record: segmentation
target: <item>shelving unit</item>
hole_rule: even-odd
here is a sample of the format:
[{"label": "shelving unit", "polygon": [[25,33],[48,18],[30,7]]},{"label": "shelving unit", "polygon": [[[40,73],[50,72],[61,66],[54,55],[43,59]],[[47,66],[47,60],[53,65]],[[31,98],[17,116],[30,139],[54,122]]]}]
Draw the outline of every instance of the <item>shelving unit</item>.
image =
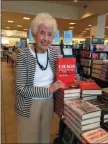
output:
[{"label": "shelving unit", "polygon": [[[104,43],[103,39],[101,40],[100,38],[99,41],[97,39],[97,43],[93,43],[95,42],[92,40],[90,41],[92,42],[91,44],[89,40],[89,44],[87,44],[85,45],[89,47],[85,47],[85,49],[81,50],[80,53],[80,66],[82,71],[80,72],[82,73],[80,73],[83,78],[90,78],[94,79],[97,83],[98,84],[102,86],[103,87],[108,86],[108,82],[107,80],[105,81],[101,80],[99,76],[99,73],[94,72],[92,71],[93,69],[100,70],[98,72],[100,71],[100,74],[102,70],[99,69],[94,67],[94,65],[104,65],[102,64],[97,64],[99,63],[95,64],[97,63],[94,64],[94,61],[103,60],[104,62],[104,58],[106,60],[108,60],[108,50],[106,51],[104,51],[100,49],[98,49],[100,50],[96,49],[96,45],[97,46],[102,44],[103,47],[103,41]],[[82,58],[86,62],[90,60],[91,62],[92,63],[88,66],[81,63]],[[98,75],[99,78],[97,78],[91,74],[96,73],[94,74]],[[105,55],[102,55],[103,54]]]}]

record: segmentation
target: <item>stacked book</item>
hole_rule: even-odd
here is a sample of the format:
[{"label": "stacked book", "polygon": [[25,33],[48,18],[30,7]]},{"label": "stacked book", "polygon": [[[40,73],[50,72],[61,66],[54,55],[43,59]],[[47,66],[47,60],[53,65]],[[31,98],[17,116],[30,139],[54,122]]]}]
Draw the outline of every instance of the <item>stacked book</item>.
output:
[{"label": "stacked book", "polygon": [[102,91],[100,87],[93,81],[82,81],[80,82],[81,94],[81,98],[85,100],[89,100],[96,99],[102,95]]},{"label": "stacked book", "polygon": [[97,129],[86,132],[82,134],[82,143],[85,144],[108,144],[108,131],[107,133],[104,129],[100,128],[97,128]]},{"label": "stacked book", "polygon": [[107,79],[107,75],[108,69],[107,71],[108,67],[107,69],[108,61],[108,59],[104,59],[106,60],[93,60],[92,71],[92,77],[94,77],[100,79],[105,80],[105,76]]},{"label": "stacked book", "polygon": [[106,125],[107,122],[108,124],[108,104],[104,101],[100,100],[102,99],[98,100],[99,99],[95,100],[91,100],[87,101],[94,105],[101,109],[101,119],[100,123],[102,128],[105,128],[107,129],[107,130],[108,132],[108,126],[107,128],[106,128],[105,124]]},{"label": "stacked book", "polygon": [[108,61],[104,61],[106,62],[103,62],[102,70],[100,78],[101,79],[105,81],[108,81]]},{"label": "stacked book", "polygon": [[77,136],[78,137],[80,137],[81,133],[82,133],[89,130],[98,128],[100,127],[100,123],[101,111],[99,108],[84,100],[78,99],[74,100],[66,100],[64,103],[64,114],[65,120],[64,120],[67,125],[72,129]]},{"label": "stacked book", "polygon": [[[103,96],[102,99],[92,100],[87,101],[101,109],[101,123],[100,123],[102,128],[103,128],[108,131],[108,102],[104,101],[106,100],[103,101]],[[106,87],[105,89],[107,89]],[[105,91],[105,90],[104,89],[104,91]]]},{"label": "stacked book", "polygon": [[103,94],[102,101],[103,101],[108,104],[108,88],[103,88],[102,92]]},{"label": "stacked book", "polygon": [[103,60],[93,60],[92,71],[92,77],[94,77],[99,79],[101,74],[102,68]]},{"label": "stacked book", "polygon": [[79,87],[71,87],[70,85],[70,87],[63,89],[62,88],[57,91],[56,90],[55,97],[55,111],[58,115],[59,117],[63,117],[64,111],[64,101],[66,100],[70,100],[80,98],[80,93],[81,91]]}]

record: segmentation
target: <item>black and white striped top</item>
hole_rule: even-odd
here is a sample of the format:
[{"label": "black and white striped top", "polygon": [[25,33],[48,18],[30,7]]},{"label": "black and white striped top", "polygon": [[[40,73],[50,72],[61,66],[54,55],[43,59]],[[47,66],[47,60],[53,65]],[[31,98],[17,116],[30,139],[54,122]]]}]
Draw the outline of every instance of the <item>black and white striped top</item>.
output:
[{"label": "black and white striped top", "polygon": [[[50,96],[49,89],[50,88],[38,87],[34,87],[33,84],[34,80],[35,72],[37,61],[37,60],[31,53],[29,49],[30,48],[23,48],[18,54],[17,58],[16,67],[16,73],[15,77],[16,87],[16,94],[15,109],[16,113],[20,115],[21,116],[26,117],[30,117],[30,112],[32,101],[32,97],[41,98],[46,98]],[[51,66],[53,72],[55,77],[56,71],[56,61],[58,56],[55,50],[51,48],[50,50],[49,48],[49,62]]]}]

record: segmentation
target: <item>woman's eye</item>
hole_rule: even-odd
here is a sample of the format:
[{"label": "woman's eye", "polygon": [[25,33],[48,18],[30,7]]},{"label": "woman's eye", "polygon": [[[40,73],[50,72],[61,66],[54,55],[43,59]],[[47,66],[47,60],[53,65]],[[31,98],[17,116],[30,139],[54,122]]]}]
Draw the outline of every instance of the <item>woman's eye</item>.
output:
[{"label": "woman's eye", "polygon": [[52,36],[52,33],[48,33],[48,36]]},{"label": "woman's eye", "polygon": [[40,34],[44,34],[43,30],[42,32],[41,30]]}]

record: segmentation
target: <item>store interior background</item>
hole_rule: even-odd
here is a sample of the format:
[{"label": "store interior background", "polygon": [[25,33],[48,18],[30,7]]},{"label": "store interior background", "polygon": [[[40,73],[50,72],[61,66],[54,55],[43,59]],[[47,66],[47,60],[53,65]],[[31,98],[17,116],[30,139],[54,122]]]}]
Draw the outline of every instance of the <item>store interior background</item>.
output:
[{"label": "store interior background", "polygon": [[[2,1],[1,24],[2,30],[5,30],[5,33],[2,32],[2,44],[5,45],[12,47],[16,45],[16,41],[19,41],[24,38],[27,39],[27,43],[29,43],[28,34],[28,29],[30,28],[30,24],[35,15],[40,12],[47,12],[53,15],[56,19],[58,24],[58,29],[60,30],[60,34],[61,40],[63,37],[63,31],[72,30],[73,34],[73,41],[77,44],[81,43],[79,42],[81,41],[85,41],[85,39],[90,37],[91,33],[91,30],[92,26],[96,26],[97,24],[97,20],[98,16],[102,15],[106,15],[105,30],[104,36],[105,40],[105,44],[108,44],[108,2],[106,1],[76,1],[78,2],[70,1]],[[3,62],[2,67],[2,98],[3,102],[2,109],[2,143],[16,143],[17,141],[16,126],[15,119],[15,115],[13,107],[14,99],[14,70],[10,68],[10,66]],[[56,136],[58,129],[59,120],[58,119],[56,115],[55,118],[53,122],[53,128],[51,136],[52,141]],[[9,32],[10,30],[13,31],[19,31],[21,32],[20,36],[16,36]],[[24,21],[23,17],[30,18],[25,20]],[[95,37],[95,32],[91,34]],[[22,34],[26,32],[25,36]],[[8,94],[8,99],[7,97]]]}]

